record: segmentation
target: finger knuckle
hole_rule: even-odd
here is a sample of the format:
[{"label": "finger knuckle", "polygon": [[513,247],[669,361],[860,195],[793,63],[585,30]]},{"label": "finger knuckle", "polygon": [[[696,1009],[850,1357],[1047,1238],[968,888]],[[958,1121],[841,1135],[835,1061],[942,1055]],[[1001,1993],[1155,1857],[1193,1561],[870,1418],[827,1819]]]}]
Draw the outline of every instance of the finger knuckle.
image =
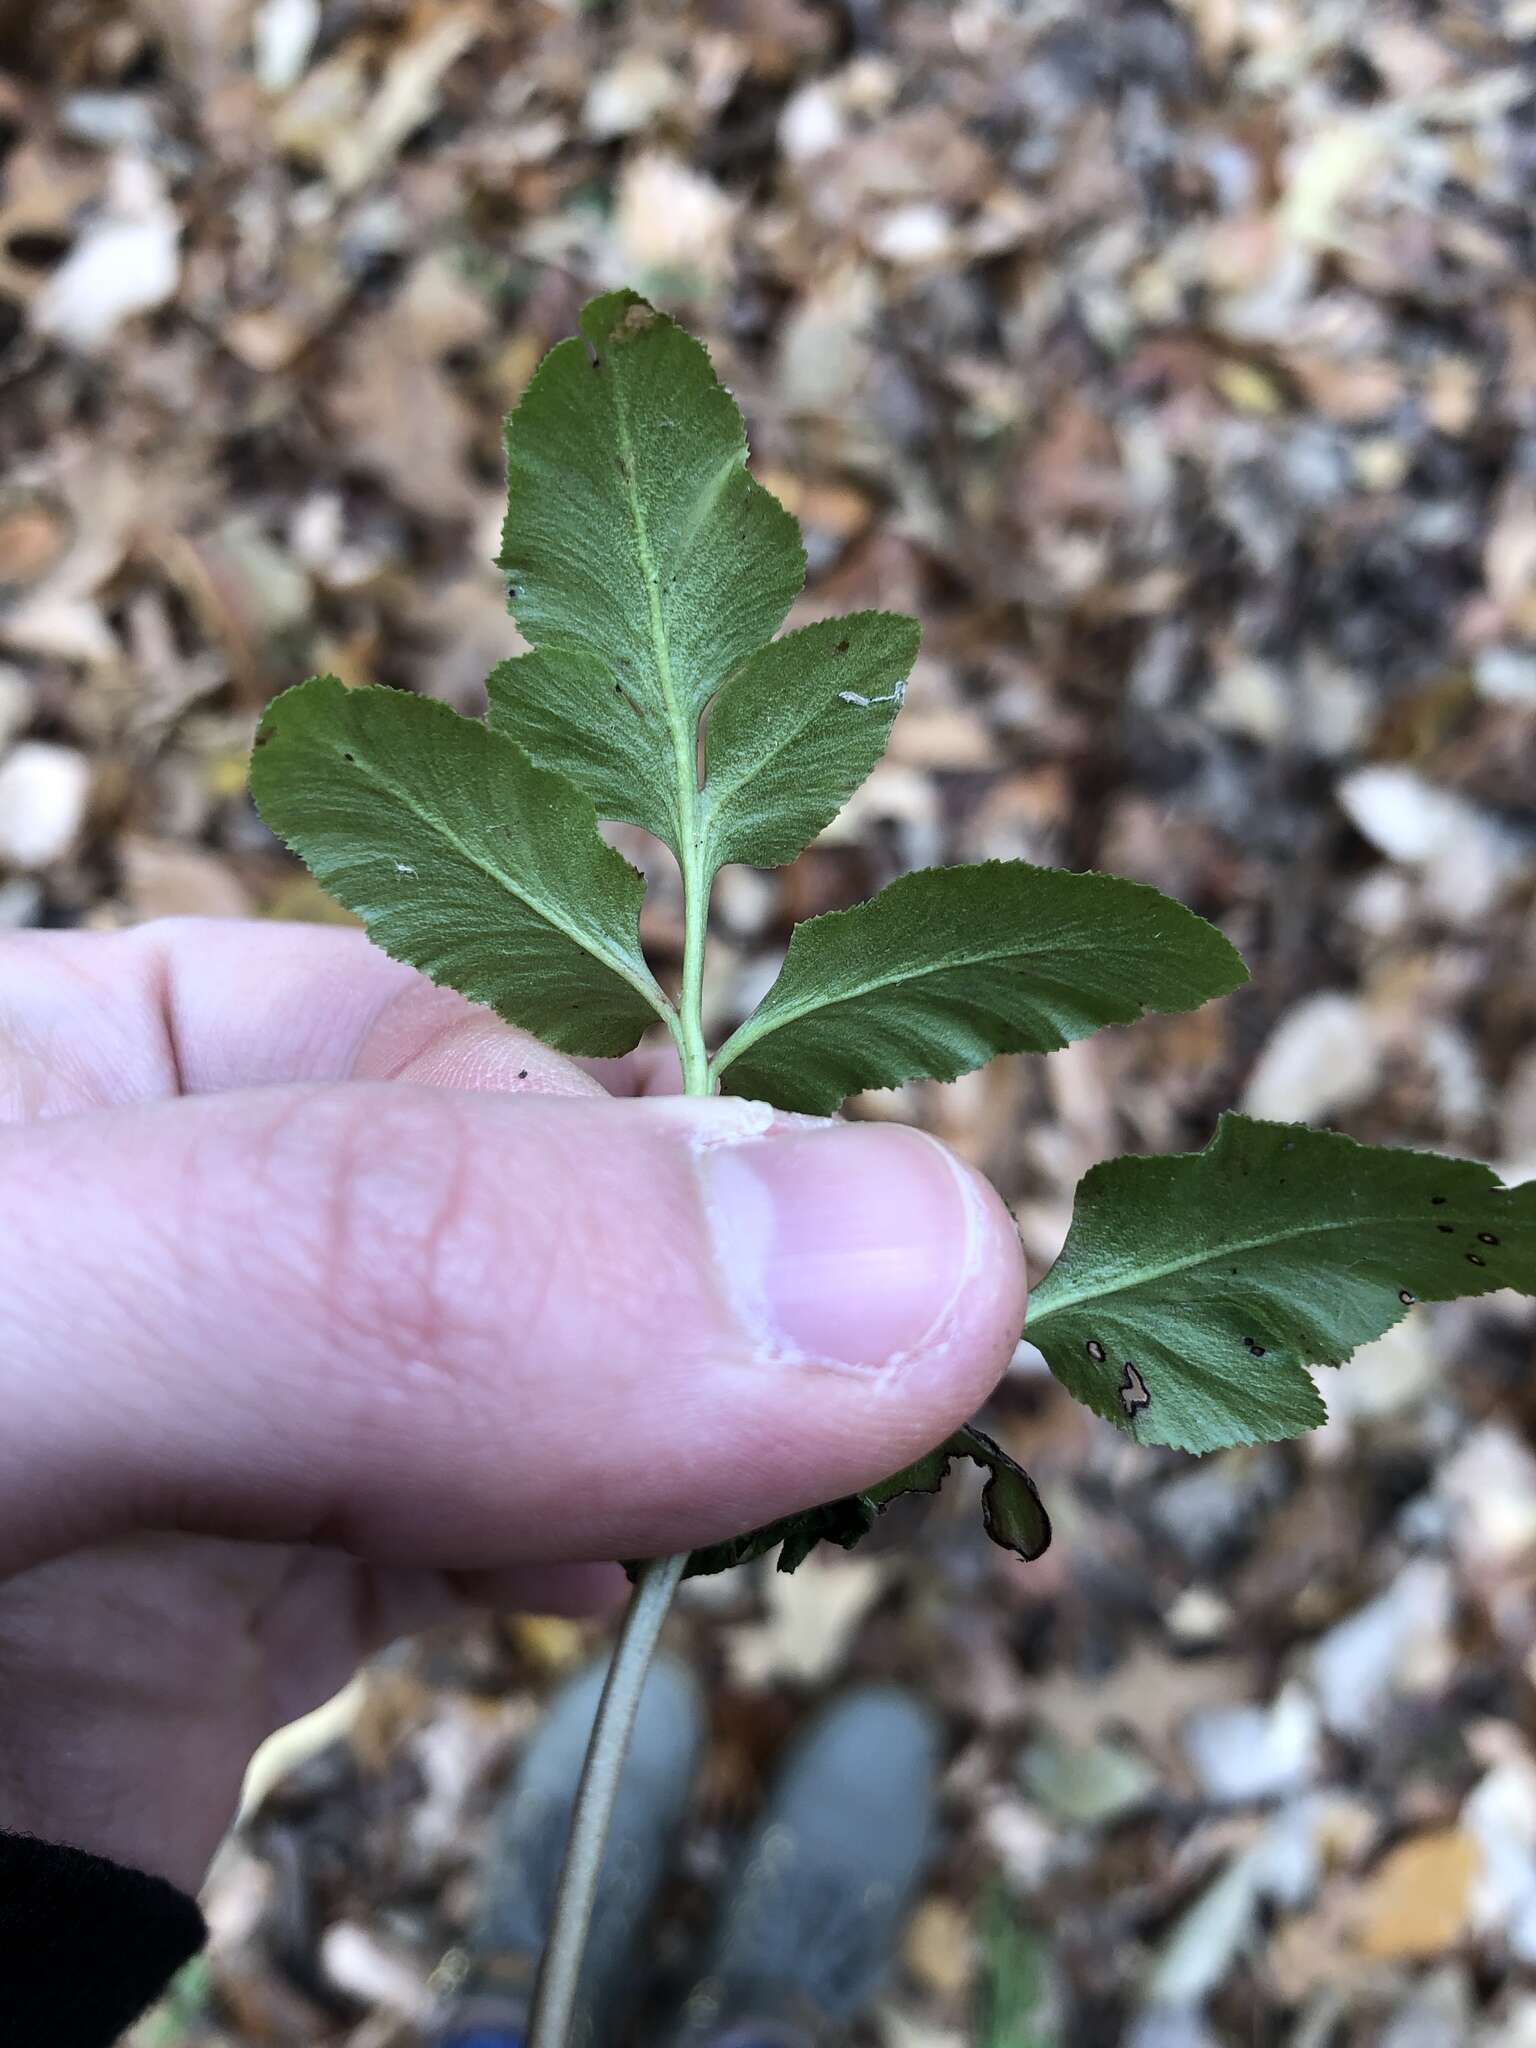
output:
[{"label": "finger knuckle", "polygon": [[469,1118],[453,1097],[382,1085],[353,1087],[297,1106],[270,1129],[263,1168],[268,1201],[297,1208],[307,1220],[293,1249],[297,1282],[332,1349],[378,1369],[408,1364],[439,1372],[452,1372],[472,1337],[477,1270],[485,1261],[483,1218],[475,1196],[477,1143]]}]

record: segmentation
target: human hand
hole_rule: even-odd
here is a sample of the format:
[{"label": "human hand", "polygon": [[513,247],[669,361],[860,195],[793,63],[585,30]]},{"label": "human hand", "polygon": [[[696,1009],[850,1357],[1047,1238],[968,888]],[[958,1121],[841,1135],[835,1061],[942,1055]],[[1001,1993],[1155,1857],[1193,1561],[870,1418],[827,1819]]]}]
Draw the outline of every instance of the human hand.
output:
[{"label": "human hand", "polygon": [[1006,1209],[981,1179],[920,1133],[779,1117],[757,1104],[658,1099],[666,1068],[648,1054],[584,1066],[559,1056],[336,929],[182,921],[112,935],[19,933],[0,943],[0,1822],[195,1884],[232,1813],[246,1759],[268,1731],[327,1697],[369,1652],[466,1604],[580,1608],[603,1604],[617,1574],[601,1560],[677,1552],[870,1483],[931,1447],[977,1407],[1007,1362],[1026,1306],[1022,1257]]}]

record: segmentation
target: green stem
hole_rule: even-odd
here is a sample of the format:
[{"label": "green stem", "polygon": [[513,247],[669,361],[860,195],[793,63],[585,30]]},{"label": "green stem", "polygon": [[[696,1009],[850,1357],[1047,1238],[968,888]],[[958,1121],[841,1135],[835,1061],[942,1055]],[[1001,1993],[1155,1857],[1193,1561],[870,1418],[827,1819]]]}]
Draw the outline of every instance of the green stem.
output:
[{"label": "green stem", "polygon": [[529,2048],[567,2048],[575,2011],[581,1969],[612,1812],[645,1681],[665,1618],[689,1560],[686,1553],[647,1564],[639,1574],[604,1686],[582,1769],[549,1935],[541,1961],[531,2017]]},{"label": "green stem", "polygon": [[[614,1804],[644,1685],[667,1613],[688,1566],[688,1552],[646,1564],[638,1575],[603,1690],[583,1765],[550,1928],[535,1989],[527,2048],[568,2048],[585,1951]],[[694,740],[677,747],[680,855],[685,923],[682,982],[672,1031],[682,1060],[685,1095],[706,1096],[716,1091],[702,1020],[703,977],[711,882],[699,832]]]},{"label": "green stem", "polygon": [[685,934],[682,979],[678,1005],[679,1047],[683,1062],[684,1094],[702,1096],[716,1092],[702,1020],[703,972],[709,908],[709,884],[701,875],[696,851],[683,860]]}]

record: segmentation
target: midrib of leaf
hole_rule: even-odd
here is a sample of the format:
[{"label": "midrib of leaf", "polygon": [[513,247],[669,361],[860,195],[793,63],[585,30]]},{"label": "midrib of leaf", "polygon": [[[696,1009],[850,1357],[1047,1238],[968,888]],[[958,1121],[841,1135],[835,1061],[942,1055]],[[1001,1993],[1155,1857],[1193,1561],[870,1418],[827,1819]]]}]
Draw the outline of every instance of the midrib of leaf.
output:
[{"label": "midrib of leaf", "polygon": [[[1006,942],[992,948],[947,956],[939,961],[874,976],[840,991],[834,998],[819,998],[813,994],[768,1014],[763,1008],[745,1021],[715,1056],[716,1069],[722,1071],[760,1039],[819,1010],[833,1010],[864,996],[941,974],[985,964],[1030,957],[1051,942],[1043,939],[1038,946],[1020,947]],[[1053,981],[1040,986],[1058,989],[1064,985]]]},{"label": "midrib of leaf", "polygon": [[683,734],[671,664],[669,644],[661,612],[659,579],[645,514],[636,483],[635,451],[621,389],[616,382],[614,396],[616,425],[623,466],[624,490],[636,536],[637,547],[646,584],[649,627],[655,661],[678,768],[679,798],[692,800],[694,775],[687,776],[687,788],[683,788],[682,759]]},{"label": "midrib of leaf", "polygon": [[[664,706],[673,741],[677,788],[678,856],[684,894],[684,953],[681,998],[677,1009],[675,1034],[683,1062],[686,1093],[710,1092],[710,1070],[702,1023],[702,995],[709,889],[701,868],[697,826],[697,737],[690,724],[681,714],[661,608],[659,575],[637,483],[637,466],[622,384],[616,377],[613,384],[615,421],[620,450],[625,497],[629,507],[647,593],[649,630]],[[707,498],[711,509],[728,472],[721,470]],[[690,526],[690,539],[699,522]]]},{"label": "midrib of leaf", "polygon": [[[1313,1221],[1280,1230],[1259,1237],[1232,1241],[1206,1248],[1197,1253],[1140,1269],[1129,1278],[1110,1285],[1094,1285],[1052,1298],[1047,1306],[1031,1317],[1031,1331],[1048,1322],[1052,1316],[1086,1301],[1100,1301],[1222,1258],[1267,1249],[1296,1239],[1373,1224],[1407,1222],[1413,1219],[1405,1213],[1382,1212],[1363,1217],[1358,1215],[1329,1221]],[[1050,1283],[1047,1275],[1041,1289]]]},{"label": "midrib of leaf", "polygon": [[[670,1021],[670,1005],[649,976],[639,976],[624,958],[593,942],[593,938],[518,885],[512,876],[487,860],[459,837],[446,822],[422,807],[408,786],[392,784],[381,779],[360,755],[348,762],[349,770],[361,770],[389,800],[402,803],[429,832],[443,838],[471,865],[502,887],[539,918],[559,930],[578,947],[613,970],[644,999],[664,1021]],[[338,760],[346,760],[346,750],[333,743],[332,750]]]}]

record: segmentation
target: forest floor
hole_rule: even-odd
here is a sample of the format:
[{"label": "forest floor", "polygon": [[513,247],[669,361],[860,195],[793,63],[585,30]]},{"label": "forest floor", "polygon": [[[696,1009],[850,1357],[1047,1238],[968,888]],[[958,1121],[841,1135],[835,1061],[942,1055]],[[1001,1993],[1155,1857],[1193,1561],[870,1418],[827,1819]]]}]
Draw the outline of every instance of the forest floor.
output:
[{"label": "forest floor", "polygon": [[[724,878],[709,1008],[722,1025],[765,983],[794,918],[849,903],[908,866],[1003,855],[1147,879],[1219,921],[1255,969],[1239,997],[955,1083],[866,1099],[855,1113],[920,1119],[996,1177],[1040,1272],[1062,1243],[1078,1175],[1112,1152],[1197,1148],[1228,1104],[1536,1171],[1536,11],[1531,0],[650,0],[586,6],[469,0],[0,0],[0,922],[110,926],[161,914],[335,916],[258,823],[243,786],[253,722],[271,693],[313,670],[414,687],[475,710],[486,671],[518,646],[496,570],[501,416],[592,289],[634,283],[704,334],[749,417],[758,472],[805,523],[812,578],[800,616],[875,604],[918,613],[925,645],[887,761],[825,838],[784,873]],[[986,1548],[964,1486],[845,1561],[701,1586],[675,1632],[712,1687],[713,1745],[658,1954],[672,1968],[788,1731],[853,1675],[902,1676],[946,1716],[945,1848],[868,2041],[896,2048],[1536,2043],[1536,1396],[1531,1306],[1498,1298],[1414,1314],[1326,1385],[1331,1422],[1307,1441],[1198,1461],[1135,1447],[1061,1394],[1025,1345],[988,1424],[1029,1463],[1056,1519],[1055,1547],[1030,1568]],[[137,2048],[407,2048],[473,1913],[486,1817],[542,1695],[591,1645],[573,1624],[503,1620],[397,1651],[265,1761],[248,1823],[211,1878],[212,1953],[135,2037]],[[664,968],[677,960],[676,904],[660,871],[645,936]]]}]

